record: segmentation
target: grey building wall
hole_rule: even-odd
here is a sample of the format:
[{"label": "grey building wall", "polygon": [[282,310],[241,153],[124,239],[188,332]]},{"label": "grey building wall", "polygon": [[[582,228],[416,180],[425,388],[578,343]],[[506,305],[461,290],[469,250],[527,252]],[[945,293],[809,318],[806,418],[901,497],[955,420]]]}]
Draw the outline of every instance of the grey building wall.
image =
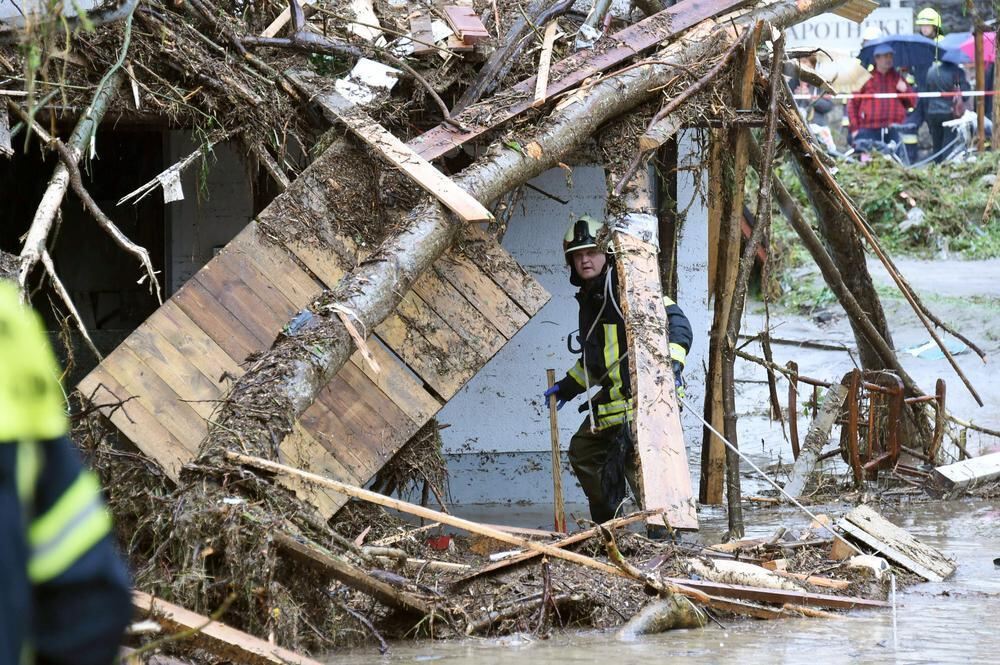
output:
[{"label": "grey building wall", "polygon": [[[214,250],[225,245],[248,224],[253,215],[253,192],[248,166],[234,144],[222,143],[213,148],[203,183],[200,165],[192,165],[182,176],[184,199],[166,204],[166,227],[169,262],[167,279],[170,293],[174,292],[211,259]],[[197,148],[190,131],[173,129],[165,134],[164,162],[168,165],[174,164]]]},{"label": "grey building wall", "polygon": [[[536,187],[570,201],[565,205],[533,190],[526,191],[501,244],[553,295],[551,301],[438,413],[439,422],[451,425],[441,433],[449,465],[451,501],[456,504],[552,502],[552,488],[549,417],[542,395],[546,387],[545,369],[554,368],[559,379],[577,358],[567,350],[566,336],[577,328],[577,307],[561,247],[562,237],[570,221],[580,214],[604,215],[606,185],[602,167],[575,166],[570,177],[561,168],[548,171],[531,182]],[[688,211],[681,245],[679,302],[699,329],[707,329],[704,279],[706,216],[701,198],[696,196]],[[559,411],[563,485],[566,503],[586,502],[565,457],[569,440],[585,417],[576,411],[582,400],[578,399]],[[697,175],[682,175],[679,199],[690,201]],[[689,366],[700,368],[704,343],[697,338]],[[692,384],[702,381],[692,375]]]}]

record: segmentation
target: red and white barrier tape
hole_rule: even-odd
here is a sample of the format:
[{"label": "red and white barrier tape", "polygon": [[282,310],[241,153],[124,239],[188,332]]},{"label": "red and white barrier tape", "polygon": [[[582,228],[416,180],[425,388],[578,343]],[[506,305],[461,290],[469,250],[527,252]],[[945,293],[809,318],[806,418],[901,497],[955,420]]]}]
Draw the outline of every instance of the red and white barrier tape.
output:
[{"label": "red and white barrier tape", "polygon": [[982,97],[995,95],[998,91],[948,91],[946,92],[920,92],[898,93],[852,93],[830,94],[794,94],[793,99],[798,100],[812,100],[823,98],[840,101],[846,101],[852,99],[894,99],[894,98],[915,96],[919,98],[936,98],[961,96],[966,97]]}]

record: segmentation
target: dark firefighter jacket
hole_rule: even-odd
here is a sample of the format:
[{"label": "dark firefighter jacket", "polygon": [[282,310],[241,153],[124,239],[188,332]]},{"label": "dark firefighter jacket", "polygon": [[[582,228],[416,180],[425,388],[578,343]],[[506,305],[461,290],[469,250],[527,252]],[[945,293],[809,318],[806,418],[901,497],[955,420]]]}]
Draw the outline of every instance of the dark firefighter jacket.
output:
[{"label": "dark firefighter jacket", "polygon": [[[597,430],[601,430],[630,420],[634,409],[632,397],[628,357],[617,363],[627,349],[626,330],[617,300],[618,296],[617,275],[610,260],[606,271],[590,285],[586,285],[575,295],[579,305],[579,335],[582,347],[581,358],[559,382],[559,399],[571,399],[600,382],[601,389],[591,402]],[[671,358],[683,364],[692,342],[692,333],[689,321],[679,306],[669,298],[663,297],[667,315]]]},{"label": "dark firefighter jacket", "polygon": [[11,284],[0,281],[0,664],[35,663],[39,665],[109,665],[114,659],[131,612],[128,576],[109,535],[111,524],[95,475],[82,469],[77,451],[66,436],[68,427],[62,391],[58,381],[57,364],[37,315],[20,305],[17,292]]}]

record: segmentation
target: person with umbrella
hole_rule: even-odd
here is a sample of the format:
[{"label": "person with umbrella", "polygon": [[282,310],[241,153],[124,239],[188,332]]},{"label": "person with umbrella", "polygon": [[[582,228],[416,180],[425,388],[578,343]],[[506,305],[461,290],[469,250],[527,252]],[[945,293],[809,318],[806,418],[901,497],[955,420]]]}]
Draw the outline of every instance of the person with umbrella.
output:
[{"label": "person with umbrella", "polygon": [[[960,96],[951,96],[947,97],[933,97],[922,100],[924,115],[933,144],[934,159],[939,164],[947,157],[943,152],[944,147],[953,141],[956,135],[954,129],[944,126],[944,123],[961,116],[964,112],[964,99]],[[926,87],[929,92],[947,92],[968,91],[970,87],[964,71],[959,64],[961,53],[946,50],[939,61],[932,64],[927,73]]]},{"label": "person with umbrella", "polygon": [[[872,76],[861,88],[858,95],[849,100],[847,109],[852,131],[851,140],[852,144],[861,139],[877,140],[887,143],[891,141],[900,142],[899,130],[893,126],[901,124],[906,120],[907,112],[916,107],[917,97],[913,90],[894,66],[894,50],[891,45],[884,43],[876,45],[873,52],[874,66],[871,72]],[[890,97],[876,97],[868,95],[893,95]]]}]

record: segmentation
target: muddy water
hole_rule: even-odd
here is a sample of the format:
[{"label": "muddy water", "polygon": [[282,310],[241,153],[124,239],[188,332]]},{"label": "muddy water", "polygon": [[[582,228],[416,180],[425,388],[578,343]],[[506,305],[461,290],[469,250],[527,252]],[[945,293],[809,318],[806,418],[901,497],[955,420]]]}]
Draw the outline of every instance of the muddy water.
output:
[{"label": "muddy water", "polygon": [[[956,559],[958,567],[954,576],[945,582],[918,584],[898,593],[895,634],[892,610],[850,613],[836,619],[791,619],[779,621],[727,620],[725,629],[714,625],[702,630],[678,631],[622,643],[612,632],[593,631],[562,633],[546,641],[525,636],[441,643],[427,642],[394,643],[389,655],[379,657],[374,648],[329,655],[329,664],[434,662],[451,665],[490,665],[518,661],[532,664],[583,663],[614,665],[643,662],[656,663],[677,657],[693,663],[810,663],[814,665],[848,663],[973,663],[1000,662],[1000,570],[992,562],[1000,553],[1000,502],[971,501],[915,504],[884,510],[887,517],[924,541],[938,547]],[[769,535],[779,525],[803,524],[798,514],[785,509],[757,510],[748,513],[749,536]],[[709,540],[726,527],[724,513],[702,511],[702,538]],[[541,515],[545,507],[535,506],[514,517],[531,520],[534,509]],[[840,514],[844,508],[816,507],[817,511]],[[509,507],[503,513],[511,517]]]}]

